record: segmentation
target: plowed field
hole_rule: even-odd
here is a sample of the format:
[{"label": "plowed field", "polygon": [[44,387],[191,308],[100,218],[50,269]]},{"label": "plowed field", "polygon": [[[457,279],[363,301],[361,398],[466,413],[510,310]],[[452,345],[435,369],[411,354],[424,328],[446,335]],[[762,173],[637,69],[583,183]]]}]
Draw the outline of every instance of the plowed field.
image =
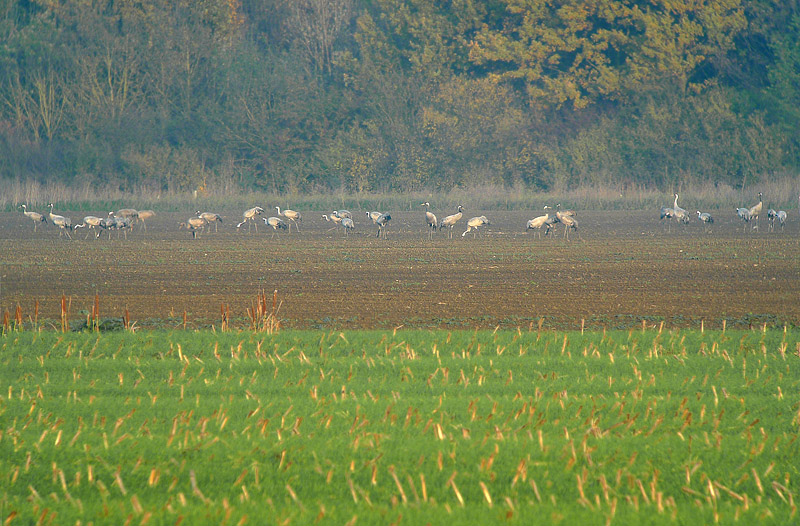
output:
[{"label": "plowed field", "polygon": [[[320,218],[322,213],[304,211],[300,232],[272,234],[262,223],[257,233],[234,229],[241,212],[228,210],[219,231],[200,234],[197,240],[177,225],[190,215],[161,213],[149,221],[146,232],[139,225],[124,240],[116,236],[84,239],[86,230],[74,231],[72,240],[61,238],[53,224],[41,225],[34,234],[32,222],[20,213],[0,213],[0,311],[20,307],[26,320],[32,315],[35,301],[40,301],[40,318],[58,319],[62,293],[71,299],[70,318],[81,318],[98,293],[102,317],[120,317],[126,307],[140,327],[180,325],[185,310],[191,327],[218,324],[221,304],[228,304],[234,324],[245,325],[245,312],[260,291],[278,291],[283,326],[300,328],[473,327],[527,327],[541,323],[556,328],[595,327],[633,327],[665,321],[670,326],[696,326],[702,318],[709,327],[742,325],[800,323],[800,231],[792,210],[785,231],[768,233],[766,219],[761,220],[760,231],[744,233],[737,217],[719,217],[708,234],[697,220],[686,226],[673,225],[668,233],[652,211],[579,212],[580,229],[565,240],[559,225],[557,237],[540,238],[524,231],[525,222],[538,212],[466,211],[451,240],[441,231],[428,241],[422,211],[392,211],[387,240],[375,238],[375,228],[361,211],[355,215],[356,231],[347,237]],[[462,236],[467,218],[484,214],[491,222],[478,237]],[[86,214],[72,213],[74,223]]]}]

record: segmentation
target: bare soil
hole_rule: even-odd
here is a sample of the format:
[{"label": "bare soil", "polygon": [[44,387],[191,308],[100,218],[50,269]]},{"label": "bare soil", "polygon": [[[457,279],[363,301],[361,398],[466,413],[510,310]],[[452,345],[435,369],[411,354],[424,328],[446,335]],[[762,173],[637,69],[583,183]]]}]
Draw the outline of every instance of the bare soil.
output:
[{"label": "bare soil", "polygon": [[[483,327],[528,327],[539,323],[556,328],[597,327],[632,327],[663,322],[671,326],[722,325],[798,324],[800,320],[800,229],[794,213],[783,232],[768,233],[765,217],[760,222],[760,231],[745,231],[734,213],[718,215],[710,233],[696,220],[684,227],[673,223],[669,233],[653,211],[578,212],[579,230],[564,240],[562,225],[548,238],[525,232],[525,223],[540,212],[466,211],[451,240],[444,231],[429,240],[422,211],[392,211],[387,240],[375,238],[376,229],[363,212],[355,213],[356,231],[348,237],[320,217],[323,212],[304,211],[300,231],[272,233],[262,222],[257,233],[234,229],[242,211],[227,211],[219,231],[202,233],[195,239],[177,225],[192,214],[160,213],[123,239],[85,237],[86,230],[74,231],[72,240],[62,238],[52,224],[41,224],[34,234],[32,222],[20,213],[0,213],[0,312],[21,307],[25,319],[33,315],[35,301],[40,301],[40,318],[58,319],[62,293],[71,299],[70,317],[81,318],[91,307],[96,292],[100,298],[101,317],[120,317],[126,307],[139,326],[178,326],[185,310],[191,327],[219,324],[221,304],[228,305],[235,325],[245,326],[245,312],[260,291],[278,291],[283,326],[300,328]],[[462,236],[467,218],[485,214],[491,222],[476,236]],[[84,214],[72,213],[76,224]]]}]

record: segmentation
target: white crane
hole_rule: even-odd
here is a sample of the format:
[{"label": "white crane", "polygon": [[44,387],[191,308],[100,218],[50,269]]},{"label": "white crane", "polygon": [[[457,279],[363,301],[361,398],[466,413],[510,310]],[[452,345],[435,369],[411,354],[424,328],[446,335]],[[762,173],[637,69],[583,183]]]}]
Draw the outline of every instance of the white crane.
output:
[{"label": "white crane", "polygon": [[564,236],[569,241],[569,231],[572,230],[578,231],[578,222],[576,218],[572,216],[561,216],[563,217],[559,220],[565,225]]},{"label": "white crane", "polygon": [[248,223],[248,234],[250,231],[250,227],[252,223],[257,233],[257,223],[255,220],[256,216],[263,214],[266,211],[261,207],[259,205],[243,211],[243,221],[237,224],[236,228],[239,229],[243,224]]},{"label": "white crane", "polygon": [[428,210],[430,205],[428,201],[419,205],[425,207],[425,219],[428,226],[429,234],[429,239],[432,239],[433,234],[438,226],[438,222],[436,216]]},{"label": "white crane", "polygon": [[462,234],[462,238],[468,233],[474,230],[473,237],[475,236],[478,231],[479,227],[490,224],[489,220],[484,216],[479,216],[471,218],[467,222],[467,230]]},{"label": "white crane", "polygon": [[[279,206],[276,206],[276,208],[278,215],[284,217],[290,221],[294,224],[299,233],[299,226],[298,224],[301,220],[301,213],[290,209],[284,209],[282,212]],[[289,233],[291,230],[291,224],[289,224]]]},{"label": "white crane", "polygon": [[34,230],[36,233],[38,223],[43,222],[47,223],[47,219],[44,215],[34,211],[27,211],[27,206],[24,204],[20,205],[23,210],[24,215],[29,218],[34,222]]},{"label": "white crane", "polygon": [[448,237],[452,239],[454,227],[458,221],[460,221],[463,216],[463,208],[460,204],[457,208],[457,213],[449,215],[442,219],[439,228],[449,228]]}]

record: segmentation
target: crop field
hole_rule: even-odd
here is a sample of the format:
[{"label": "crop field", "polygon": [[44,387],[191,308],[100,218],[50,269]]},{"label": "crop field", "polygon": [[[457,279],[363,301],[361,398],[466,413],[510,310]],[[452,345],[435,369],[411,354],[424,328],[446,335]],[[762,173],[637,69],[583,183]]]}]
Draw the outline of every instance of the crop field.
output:
[{"label": "crop field", "polygon": [[[258,233],[235,229],[241,210],[223,211],[223,225],[194,239],[177,225],[193,214],[161,213],[123,238],[83,239],[87,231],[74,231],[72,241],[60,237],[55,226],[42,224],[35,233],[32,222],[20,213],[0,213],[0,310],[14,314],[18,305],[25,323],[35,319],[58,326],[62,294],[73,323],[85,318],[98,295],[101,317],[121,318],[126,310],[138,327],[170,329],[185,325],[190,328],[220,326],[222,308],[233,326],[247,326],[247,311],[259,291],[278,293],[283,328],[440,328],[449,329],[538,327],[539,322],[552,329],[612,329],[659,325],[663,320],[668,327],[699,327],[701,319],[708,328],[793,325],[800,324],[800,224],[791,210],[785,231],[768,232],[766,219],[762,218],[759,231],[744,233],[736,214],[717,212],[710,233],[696,220],[686,226],[660,224],[657,211],[579,211],[579,230],[564,241],[560,224],[555,238],[525,233],[525,222],[541,211],[466,211],[451,240],[443,231],[428,240],[421,207],[410,211],[392,211],[387,240],[375,238],[375,228],[362,212],[355,213],[356,232],[346,237],[321,218],[322,212],[304,212],[300,233],[282,231],[273,236],[262,222]],[[462,235],[467,217],[484,214],[492,222],[476,237]],[[71,212],[74,222],[89,213]]]},{"label": "crop field", "polygon": [[0,518],[7,524],[558,524],[789,524],[797,521],[800,440],[800,333],[795,329],[720,330],[662,329],[559,332],[535,330],[461,331],[440,330],[227,332],[168,330],[101,332],[7,331],[0,338]]}]

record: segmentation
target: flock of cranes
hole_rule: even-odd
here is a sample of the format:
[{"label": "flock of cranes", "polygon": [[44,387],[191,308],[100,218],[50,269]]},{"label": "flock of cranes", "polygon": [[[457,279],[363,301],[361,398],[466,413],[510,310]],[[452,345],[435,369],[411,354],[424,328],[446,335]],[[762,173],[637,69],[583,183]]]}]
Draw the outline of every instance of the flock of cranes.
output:
[{"label": "flock of cranes", "polygon": [[[759,230],[759,219],[763,209],[763,195],[760,191],[758,194],[758,202],[750,207],[739,207],[735,209],[736,214],[743,224],[743,232],[746,232],[749,224],[753,222],[752,230]],[[687,211],[678,205],[678,199],[679,195],[675,192],[673,207],[661,207],[660,218],[662,221],[667,220],[668,229],[671,229],[671,219],[685,225],[690,223],[689,215]],[[771,208],[767,210],[768,230],[770,232],[774,231],[775,223],[777,220],[782,232],[786,223],[787,213],[782,210],[777,211]],[[709,232],[709,226],[714,223],[714,218],[710,213],[697,210],[696,213],[699,221],[703,223],[705,232]]]},{"label": "flock of cranes", "polygon": [[[86,228],[86,239],[93,234],[98,239],[106,231],[110,240],[112,231],[117,231],[117,237],[132,232],[135,224],[141,223],[141,229],[146,230],[146,221],[156,215],[152,210],[138,210],[126,208],[111,212],[105,217],[86,215],[80,223],[74,225],[69,217],[53,213],[54,205],[50,202],[48,214],[28,210],[26,205],[20,205],[24,215],[33,221],[35,233],[40,223],[51,223],[59,228],[59,236],[72,237],[72,233],[81,228]],[[300,212],[275,206],[276,215],[267,217],[265,209],[259,206],[255,206],[242,212],[242,221],[236,224],[237,231],[246,225],[249,233],[253,228],[258,233],[258,225],[262,220],[265,227],[272,227],[272,237],[279,230],[291,231],[293,225],[299,234],[302,217]],[[527,221],[525,231],[533,231],[540,238],[544,229],[545,236],[555,231],[557,224],[565,225],[562,236],[568,240],[570,232],[579,230],[575,210],[562,210],[558,203],[555,207],[545,206],[543,214]],[[464,217],[462,204],[457,206],[455,213],[446,216],[440,221],[430,209],[430,202],[425,202],[418,205],[424,208],[424,223],[427,227],[428,238],[432,240],[436,230],[445,230],[449,239],[453,237],[454,229]],[[194,216],[179,224],[179,228],[185,228],[191,232],[194,239],[213,224],[215,233],[224,219],[219,213],[197,211]],[[671,229],[672,219],[685,226],[690,223],[690,213],[678,204],[679,195],[675,192],[672,207],[661,207],[659,219],[667,221],[667,228]],[[322,214],[321,219],[334,224],[332,229],[341,228],[346,237],[356,229],[352,214],[349,210],[334,210],[329,214]],[[748,208],[744,207],[736,208],[736,212],[746,231],[749,224],[754,223],[751,230],[758,230],[760,217],[763,210],[763,195],[759,193],[757,203]],[[377,211],[367,211],[366,216],[377,228],[376,237],[387,239],[387,226],[392,219],[389,213]],[[774,231],[776,222],[783,231],[787,217],[786,211],[769,208],[766,213],[769,232]],[[492,224],[485,215],[469,218],[461,238],[472,232],[474,238],[481,227]],[[697,220],[703,224],[704,231],[708,232],[715,220],[710,213],[696,210]]]}]

